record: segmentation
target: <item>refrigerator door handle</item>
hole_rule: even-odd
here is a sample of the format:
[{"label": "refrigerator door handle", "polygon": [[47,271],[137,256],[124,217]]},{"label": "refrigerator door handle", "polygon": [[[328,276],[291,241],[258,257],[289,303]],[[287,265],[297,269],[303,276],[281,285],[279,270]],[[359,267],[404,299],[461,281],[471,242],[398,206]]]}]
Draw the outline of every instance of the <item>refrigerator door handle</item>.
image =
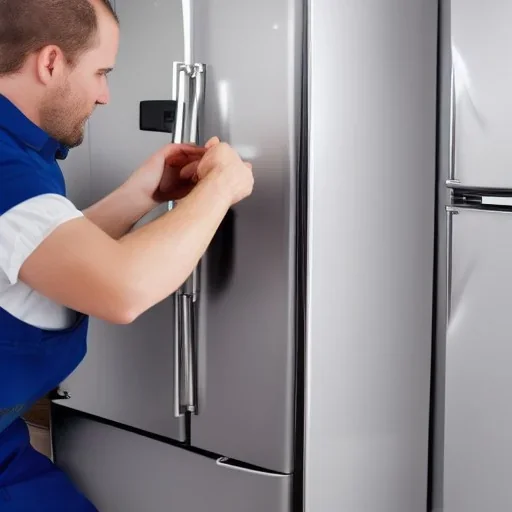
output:
[{"label": "refrigerator door handle", "polygon": [[[197,329],[195,325],[197,315],[200,273],[200,262],[189,277],[175,294],[175,362],[175,396],[174,413],[177,418],[188,412],[197,413],[196,400],[195,341]],[[173,98],[177,103],[176,126],[173,138],[173,143],[190,143],[197,144],[200,137],[200,119],[205,97],[205,76],[206,66],[202,64],[188,64],[181,62],[173,62]],[[169,209],[174,206],[170,202]]]},{"label": "refrigerator door handle", "polygon": [[184,64],[180,62],[174,62],[173,65],[172,92],[172,100],[176,101],[176,116],[175,129],[172,135],[172,142],[176,144],[185,142],[183,132],[184,134],[185,111],[185,77],[182,71]]},{"label": "refrigerator door handle", "polygon": [[447,238],[446,243],[446,321],[448,325],[450,319],[451,311],[452,289],[452,260],[453,250],[452,246],[453,236],[453,215],[458,214],[458,210],[454,207],[448,206],[446,209],[447,213],[446,222],[447,222],[446,227]]},{"label": "refrigerator door handle", "polygon": [[182,401],[185,405],[187,412],[195,412],[195,382],[193,340],[194,324],[193,306],[191,297],[187,295],[180,295],[179,297],[181,304],[181,320],[180,325],[182,326],[183,358],[184,382],[183,388],[184,394]]},{"label": "refrigerator door handle", "polygon": [[[205,90],[205,65],[201,64],[188,65],[182,64],[182,70],[186,73],[190,80],[189,89],[192,100],[187,106],[186,120],[189,131],[188,139],[186,142],[197,144],[200,137],[200,115],[204,106]],[[199,291],[200,273],[200,262],[187,280],[182,286],[182,293],[191,296],[194,302]]]},{"label": "refrigerator door handle", "polygon": [[175,293],[174,300],[174,341],[175,339],[174,355],[174,417],[182,417],[184,414],[182,406],[182,374],[181,370],[182,352],[182,345],[181,334],[182,330],[181,325],[181,311],[180,296]]},{"label": "refrigerator door handle", "polygon": [[455,77],[455,73],[453,64],[452,63],[451,74],[451,89],[450,120],[450,144],[449,177],[450,182],[455,180],[455,164],[456,122],[456,96]]},{"label": "refrigerator door handle", "polygon": [[[182,378],[181,363],[182,359],[181,320],[181,305],[177,292],[174,296],[174,343],[175,341],[174,353],[174,417],[182,417],[184,414],[182,408]],[[182,63],[174,61],[173,66],[172,91],[172,98],[176,103],[176,111],[175,128],[172,134],[172,142],[178,144],[183,142],[184,116],[184,104],[185,106],[184,92],[185,86],[184,77],[181,71]],[[168,202],[168,210],[172,210],[174,203],[172,202]]]},{"label": "refrigerator door handle", "polygon": [[449,131],[450,129],[449,138],[449,153],[448,176],[446,183],[449,187],[460,183],[458,179],[455,178],[456,152],[456,133],[457,111],[456,107],[457,103],[455,77],[455,69],[452,61],[451,69],[450,92],[450,100]]}]

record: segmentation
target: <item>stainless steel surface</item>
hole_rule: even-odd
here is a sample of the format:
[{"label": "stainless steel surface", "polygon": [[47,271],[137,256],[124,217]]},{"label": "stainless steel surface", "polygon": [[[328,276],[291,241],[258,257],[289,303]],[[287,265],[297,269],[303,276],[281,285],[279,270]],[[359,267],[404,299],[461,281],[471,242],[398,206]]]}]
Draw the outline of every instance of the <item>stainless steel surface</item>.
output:
[{"label": "stainless steel surface", "polygon": [[512,271],[512,214],[459,208],[458,213],[453,219],[452,249],[453,253],[451,315],[447,328],[444,454],[444,512],[480,512],[484,510],[503,512],[510,510],[512,495],[509,474],[510,461],[512,457],[512,407],[510,399],[512,346],[509,341],[512,328],[512,316],[510,312],[510,286]]},{"label": "stainless steel surface", "polygon": [[[122,28],[120,49],[116,68],[109,78],[112,99],[108,106],[98,108],[89,122],[88,142],[90,149],[90,164],[85,156],[86,146],[72,151],[64,169],[71,197],[87,198],[87,204],[109,193],[127,179],[131,172],[154,152],[169,142],[168,134],[139,131],[139,104],[140,100],[169,99],[173,87],[170,63],[183,60],[183,36],[181,6],[179,0],[147,3],[137,0],[118,0],[116,5]],[[72,396],[62,404],[111,420],[179,440],[185,440],[185,419],[174,417],[173,403],[174,391],[174,304],[171,296],[147,312],[131,325],[118,327],[96,319],[91,319],[88,341],[88,353],[84,361],[63,384]],[[141,221],[137,227],[167,210],[164,205]],[[90,166],[90,184],[77,177],[83,170],[88,176]]]},{"label": "stainless steel surface", "polygon": [[456,101],[456,116],[455,177],[463,184],[469,186],[512,187],[512,153],[510,149],[510,135],[512,128],[512,67],[508,65],[512,40],[509,21],[512,17],[512,3],[495,0],[484,2],[477,0],[451,0],[451,23],[453,62],[455,77]]},{"label": "stainless steel surface", "polygon": [[310,153],[309,164],[308,311],[305,449],[305,502],[307,511],[394,512],[414,512],[426,510],[427,502],[430,380],[431,360],[434,234],[436,175],[437,2],[426,0],[384,0],[358,1],[316,0],[310,2]]},{"label": "stainless steel surface", "polygon": [[253,163],[255,182],[254,194],[229,212],[203,260],[199,309],[198,369],[198,399],[199,415],[191,418],[191,444],[210,451],[271,470],[288,472],[293,470],[294,398],[295,349],[294,336],[295,181],[300,99],[301,20],[302,1],[270,0],[243,2],[236,0],[211,0],[194,4],[194,62],[208,63],[204,132],[205,139],[215,135],[232,144],[243,158]]},{"label": "stainless steel surface", "polygon": [[69,418],[57,425],[55,438],[57,462],[101,512],[161,512],[165,511],[190,512],[291,512],[291,478],[242,469],[156,441],[86,419]]}]

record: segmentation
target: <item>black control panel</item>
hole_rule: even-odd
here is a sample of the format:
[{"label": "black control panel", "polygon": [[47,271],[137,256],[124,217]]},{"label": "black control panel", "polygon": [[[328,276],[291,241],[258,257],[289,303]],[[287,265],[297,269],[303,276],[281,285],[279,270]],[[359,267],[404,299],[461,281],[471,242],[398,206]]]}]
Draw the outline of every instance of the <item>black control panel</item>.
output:
[{"label": "black control panel", "polygon": [[139,123],[140,130],[158,132],[173,133],[175,128],[177,107],[177,102],[173,100],[148,100],[140,102]]}]

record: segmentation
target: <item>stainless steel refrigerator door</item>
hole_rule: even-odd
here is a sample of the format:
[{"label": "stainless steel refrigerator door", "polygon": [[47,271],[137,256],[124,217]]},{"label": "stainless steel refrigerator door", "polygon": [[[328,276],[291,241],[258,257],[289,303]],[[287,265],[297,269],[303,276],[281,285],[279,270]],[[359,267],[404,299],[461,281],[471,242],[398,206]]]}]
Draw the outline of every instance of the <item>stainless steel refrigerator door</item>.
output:
[{"label": "stainless steel refrigerator door", "polygon": [[[111,100],[109,106],[98,106],[89,123],[88,138],[89,162],[83,148],[72,150],[63,167],[67,180],[70,194],[83,200],[84,188],[90,196],[89,201],[95,201],[109,193],[126,180],[135,169],[155,151],[170,142],[170,134],[139,131],[139,101],[144,100],[172,99],[172,62],[183,60],[183,35],[181,5],[180,0],[168,0],[157,2],[142,2],[138,0],[117,0],[116,5],[121,25],[121,41],[116,67],[109,78]],[[83,363],[62,385],[70,393],[71,398],[60,403],[111,420],[179,440],[185,440],[184,419],[174,417],[174,335],[173,302],[170,297],[145,313],[131,325],[123,326],[112,325],[97,319],[91,319],[88,340],[88,353]],[[140,225],[166,210],[164,206],[141,220]],[[83,172],[91,177],[88,188],[83,177],[75,177]]]},{"label": "stainless steel refrigerator door", "polygon": [[228,215],[209,249],[202,274],[198,356],[199,395],[198,400],[198,415],[192,418],[191,441],[193,445],[268,469],[291,473],[293,466],[294,392],[294,249],[296,154],[299,109],[301,48],[300,1],[270,0],[243,2],[236,0],[212,0],[194,4],[194,62],[208,62],[204,138],[216,135],[231,143],[242,156],[253,163],[255,182],[254,195],[235,207]]},{"label": "stainless steel refrigerator door", "polygon": [[101,512],[262,512],[291,512],[291,477],[257,472],[232,467],[225,463],[175,447],[86,419],[72,417],[54,422],[56,463],[68,474],[78,487],[95,505]]},{"label": "stainless steel refrigerator door", "polygon": [[506,512],[512,508],[512,487],[510,483],[510,462],[512,458],[512,404],[510,391],[512,387],[512,213],[497,213],[459,209],[451,215],[451,272],[446,350],[444,461],[444,512]]},{"label": "stainless steel refrigerator door", "polygon": [[436,169],[437,2],[429,0],[315,0],[310,2],[310,131],[308,225],[308,327],[306,357],[305,498],[307,512],[418,512],[426,510],[427,500],[432,327]]},{"label": "stainless steel refrigerator door", "polygon": [[510,49],[512,45],[512,33],[509,28],[512,17],[512,3],[499,0],[451,0],[451,21],[454,86],[454,157],[452,177],[465,186],[512,188],[512,152],[510,148],[510,135],[512,131],[512,65],[510,61]]}]

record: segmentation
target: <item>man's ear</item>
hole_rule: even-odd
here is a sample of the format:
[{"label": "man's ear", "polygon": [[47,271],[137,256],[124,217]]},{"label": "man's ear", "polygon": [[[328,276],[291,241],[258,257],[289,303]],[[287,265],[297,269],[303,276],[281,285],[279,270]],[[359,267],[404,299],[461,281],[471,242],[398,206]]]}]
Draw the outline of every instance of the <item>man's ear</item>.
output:
[{"label": "man's ear", "polygon": [[66,59],[61,49],[55,45],[48,45],[39,51],[36,61],[36,70],[38,79],[45,85],[48,85],[54,81],[58,80],[64,76],[66,68]]}]

